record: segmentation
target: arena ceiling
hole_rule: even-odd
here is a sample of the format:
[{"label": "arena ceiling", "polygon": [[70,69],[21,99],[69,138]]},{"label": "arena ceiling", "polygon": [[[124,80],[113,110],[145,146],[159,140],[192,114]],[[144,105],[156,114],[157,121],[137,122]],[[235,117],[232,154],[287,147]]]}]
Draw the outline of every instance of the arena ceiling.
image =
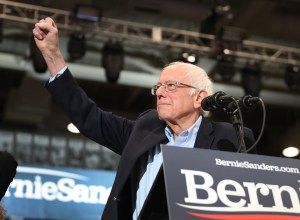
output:
[{"label": "arena ceiling", "polygon": [[[4,129],[14,130],[19,129],[32,132],[47,133],[65,133],[66,125],[69,121],[60,111],[44,88],[44,84],[48,77],[47,74],[30,73],[33,69],[31,65],[29,43],[33,24],[22,19],[15,21],[3,18],[3,38],[0,47],[1,70],[0,93],[0,126]],[[170,56],[170,46],[164,47],[158,44],[151,47],[139,44],[135,45],[125,43],[125,65],[117,83],[107,83],[105,77],[104,70],[101,66],[101,48],[110,35],[100,39],[90,34],[88,40],[88,51],[83,59],[74,61],[69,59],[66,49],[68,37],[70,30],[61,30],[61,46],[70,67],[81,85],[92,99],[104,109],[130,118],[134,118],[146,109],[155,107],[155,100],[150,93],[150,85],[154,84],[160,69],[165,64],[173,59],[175,51],[179,53],[181,49],[172,50]],[[195,32],[201,32],[202,22],[210,15],[212,7],[219,3],[224,4],[225,1],[193,0],[169,0],[165,1],[153,0],[127,0],[77,1],[67,0],[63,1],[55,0],[6,1],[9,2],[19,2],[31,5],[63,10],[72,12],[76,5],[80,4],[89,5],[95,5],[103,10],[102,17],[144,24]],[[284,47],[300,49],[300,1],[292,0],[252,0],[246,1],[232,0],[228,2],[231,7],[231,12],[226,14],[226,18],[216,24],[237,28],[245,32],[246,40]],[[261,96],[265,102],[267,110],[267,118],[265,131],[259,146],[259,153],[268,155],[281,156],[281,151],[284,145],[294,142],[300,147],[299,135],[294,135],[300,132],[300,91],[290,91],[284,80],[285,64],[274,62],[264,63],[263,78],[263,86]],[[205,66],[217,83],[217,89],[236,96],[243,96],[243,91],[239,81],[241,77],[239,71],[232,81],[222,81],[216,72],[216,59],[206,56],[199,63]],[[253,129],[257,137],[262,125],[262,108],[258,105],[253,111],[244,113],[244,124]],[[216,112],[212,117],[217,120],[231,120],[224,112]],[[300,57],[293,57],[298,62]],[[97,72],[99,68],[99,77]]]}]

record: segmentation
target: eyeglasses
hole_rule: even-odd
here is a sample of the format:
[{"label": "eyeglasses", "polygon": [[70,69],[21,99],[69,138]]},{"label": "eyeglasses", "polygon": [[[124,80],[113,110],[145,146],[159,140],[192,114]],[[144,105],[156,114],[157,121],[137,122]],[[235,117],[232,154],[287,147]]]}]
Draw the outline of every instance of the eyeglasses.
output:
[{"label": "eyeglasses", "polygon": [[188,87],[196,89],[199,89],[195,87],[190,85],[179,82],[169,81],[163,84],[161,83],[158,83],[151,88],[151,93],[152,95],[156,95],[158,89],[162,86],[167,92],[171,92],[176,90],[177,87]]}]

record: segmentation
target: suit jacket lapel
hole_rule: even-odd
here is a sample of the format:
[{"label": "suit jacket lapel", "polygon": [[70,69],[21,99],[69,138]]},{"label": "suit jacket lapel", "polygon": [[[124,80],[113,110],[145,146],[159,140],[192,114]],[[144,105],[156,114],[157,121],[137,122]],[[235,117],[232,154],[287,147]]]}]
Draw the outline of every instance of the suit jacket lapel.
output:
[{"label": "suit jacket lapel", "polygon": [[138,157],[140,156],[151,149],[152,148],[156,146],[156,144],[161,143],[162,143],[167,139],[165,134],[164,131],[164,127],[158,127],[160,128],[156,128],[150,135],[143,136],[145,137],[141,140],[136,149],[136,156]]},{"label": "suit jacket lapel", "polygon": [[213,130],[212,123],[205,118],[203,117],[198,133],[196,139],[194,147],[197,148],[210,149],[212,145],[213,139],[214,141]]},{"label": "suit jacket lapel", "polygon": [[[115,180],[118,184],[118,192],[123,186],[123,185],[132,171],[134,171],[132,169],[134,166],[139,157],[141,156],[152,148],[156,146],[156,144],[162,143],[167,139],[164,132],[165,124],[164,122],[160,122],[162,123],[157,123],[155,128],[150,134],[148,129],[143,130],[139,135],[143,138],[136,138],[130,141],[127,145],[129,145],[127,150],[123,152],[123,158],[121,158],[119,166],[120,170],[119,170]],[[126,157],[126,160],[122,159]]]}]

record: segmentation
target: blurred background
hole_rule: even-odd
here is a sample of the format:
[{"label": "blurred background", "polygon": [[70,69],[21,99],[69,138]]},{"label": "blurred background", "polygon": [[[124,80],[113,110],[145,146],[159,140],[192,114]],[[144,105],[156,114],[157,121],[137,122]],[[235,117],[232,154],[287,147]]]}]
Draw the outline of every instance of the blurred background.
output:
[{"label": "blurred background", "polygon": [[[155,108],[155,97],[151,96],[150,89],[157,81],[160,71],[167,63],[177,60],[194,63],[205,69],[215,83],[215,91],[221,91],[238,98],[248,94],[262,98],[266,107],[266,123],[263,135],[258,145],[258,154],[281,157],[283,149],[289,146],[300,147],[300,26],[300,0],[233,0],[229,1],[197,0],[93,0],[42,0],[4,1],[0,0],[0,7],[0,139],[1,149],[8,149],[15,154],[21,164],[45,164],[49,165],[114,170],[117,165],[118,157],[103,148],[87,140],[80,134],[70,133],[67,129],[69,121],[55,104],[45,89],[44,84],[49,76],[45,64],[32,40],[32,30],[35,22],[50,15],[56,21],[59,28],[61,49],[73,74],[90,97],[105,110],[133,119],[146,109]],[[252,129],[257,138],[261,131],[263,119],[262,106],[258,103],[252,110],[243,112],[244,125]],[[230,121],[229,115],[221,111],[216,111],[211,117],[216,120]],[[95,151],[98,156],[94,163],[88,164],[85,159]],[[51,159],[52,155],[61,156],[61,161]],[[45,151],[44,156],[38,151]]]}]

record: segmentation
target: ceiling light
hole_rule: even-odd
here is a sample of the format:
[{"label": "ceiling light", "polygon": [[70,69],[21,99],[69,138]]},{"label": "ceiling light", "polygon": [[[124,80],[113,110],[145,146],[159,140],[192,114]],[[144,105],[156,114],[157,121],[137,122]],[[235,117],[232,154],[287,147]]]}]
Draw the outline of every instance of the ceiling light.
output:
[{"label": "ceiling light", "polygon": [[78,32],[74,33],[73,32],[70,36],[67,47],[68,52],[71,59],[78,59],[82,58],[85,54],[86,50],[86,41],[84,33]]},{"label": "ceiling light", "polygon": [[183,52],[181,55],[181,56],[180,60],[187,63],[195,64],[198,60],[197,56],[195,56],[197,55],[193,53]]},{"label": "ceiling light", "polygon": [[[208,34],[216,34],[218,27],[219,22],[223,19],[223,14],[218,13],[216,9],[217,8],[211,8],[211,13],[202,21],[201,22],[200,28],[200,32]],[[210,42],[205,39],[204,38],[204,43],[207,44]]]},{"label": "ceiling light", "polygon": [[221,77],[223,81],[231,81],[234,76],[236,71],[235,64],[235,59],[233,56],[229,56],[224,55],[220,56],[218,61],[217,68],[217,72]]},{"label": "ceiling light", "polygon": [[290,90],[294,91],[299,90],[300,90],[300,71],[298,66],[292,65],[287,65],[285,71],[285,80],[286,84]]},{"label": "ceiling light", "polygon": [[283,156],[288,157],[294,157],[298,156],[300,152],[298,148],[292,146],[285,148],[282,152]]},{"label": "ceiling light", "polygon": [[121,42],[117,41],[114,42],[110,40],[104,46],[102,50],[102,65],[105,69],[105,71],[106,77],[108,82],[115,83],[119,78],[120,72],[123,68],[124,64],[124,50],[122,45]]},{"label": "ceiling light", "polygon": [[99,22],[102,16],[102,8],[101,8],[95,6],[80,4],[79,4],[75,6],[74,14],[74,18],[77,20],[79,20],[89,22]]},{"label": "ceiling light", "polygon": [[241,84],[244,90],[246,95],[251,95],[255,97],[258,97],[261,89],[262,88],[261,69],[260,63],[256,62],[252,60],[249,60],[245,66],[245,67],[241,69]]},{"label": "ceiling light", "polygon": [[72,133],[80,133],[76,126],[73,124],[71,123],[67,125],[67,130]]},{"label": "ceiling light", "polygon": [[231,9],[231,7],[228,1],[226,0],[219,0],[215,2],[215,11],[220,14],[224,14],[228,13]]}]

